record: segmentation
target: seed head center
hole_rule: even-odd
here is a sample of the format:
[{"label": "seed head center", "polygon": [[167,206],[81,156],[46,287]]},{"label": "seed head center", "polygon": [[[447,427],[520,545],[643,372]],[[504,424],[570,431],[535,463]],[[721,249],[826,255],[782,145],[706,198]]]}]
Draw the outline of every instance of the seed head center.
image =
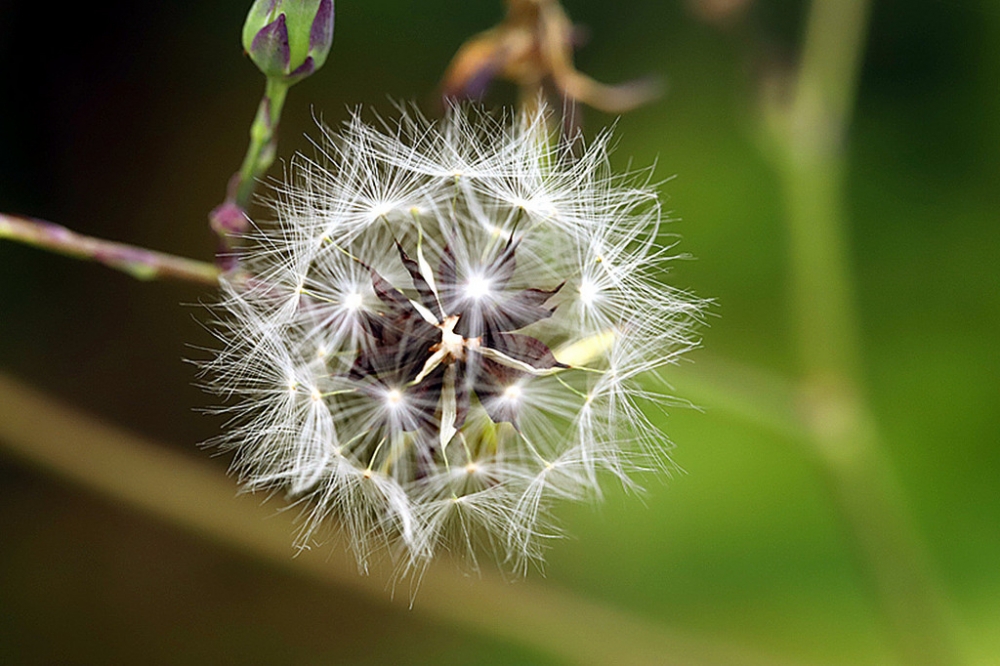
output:
[{"label": "seed head center", "polygon": [[453,315],[445,318],[443,322],[438,326],[441,331],[441,342],[436,345],[433,351],[444,351],[448,358],[454,360],[463,360],[465,355],[466,339],[453,331],[457,324],[459,317],[458,315]]},{"label": "seed head center", "polygon": [[385,397],[386,402],[392,409],[401,403],[403,399],[403,393],[397,388],[393,388],[386,392]]}]

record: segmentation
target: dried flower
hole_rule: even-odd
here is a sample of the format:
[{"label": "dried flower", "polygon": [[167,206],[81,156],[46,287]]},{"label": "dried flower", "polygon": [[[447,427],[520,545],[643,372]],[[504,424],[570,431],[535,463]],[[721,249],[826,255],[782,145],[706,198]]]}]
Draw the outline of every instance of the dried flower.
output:
[{"label": "dried flower", "polygon": [[665,439],[641,408],[663,402],[652,375],[692,345],[690,334],[701,303],[660,283],[669,251],[660,241],[661,212],[655,191],[640,176],[613,176],[607,162],[607,133],[573,157],[564,145],[551,145],[540,114],[511,123],[466,109],[454,109],[437,124],[406,110],[397,122],[371,126],[356,116],[338,133],[325,128],[320,160],[298,158],[274,202],[278,222],[248,238],[242,263],[252,279],[224,285],[219,334],[226,346],[206,368],[215,390],[230,398],[231,426],[218,442],[237,451],[234,467],[250,489],[285,489],[308,508],[299,544],[307,547],[329,516],[341,527],[362,566],[376,550],[387,548],[404,569],[419,568],[441,548],[466,551],[473,564],[482,547],[516,566],[541,556],[540,538],[551,533],[546,510],[552,498],[580,498],[599,494],[598,475],[607,471],[626,482],[634,466],[666,463]]},{"label": "dried flower", "polygon": [[583,42],[584,31],[574,25],[558,0],[506,0],[507,14],[500,24],[474,36],[464,43],[451,61],[441,83],[442,96],[446,99],[479,99],[494,78],[502,78],[514,82],[522,89],[522,103],[532,103],[550,83],[566,102],[581,102],[606,112],[619,113],[635,108],[655,98],[660,92],[660,85],[653,79],[640,79],[616,85],[603,84],[577,70],[573,62],[573,50]]}]

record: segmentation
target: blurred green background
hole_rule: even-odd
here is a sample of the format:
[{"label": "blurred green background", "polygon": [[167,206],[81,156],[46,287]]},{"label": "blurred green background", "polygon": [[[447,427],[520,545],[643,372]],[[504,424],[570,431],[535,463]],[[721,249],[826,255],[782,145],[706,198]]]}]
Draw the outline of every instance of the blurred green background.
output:
[{"label": "blurred green background", "polygon": [[[948,608],[962,658],[971,664],[1000,664],[1000,65],[1000,4],[992,1],[875,0],[847,153],[850,263],[860,321],[866,394]],[[206,663],[307,664],[560,664],[536,649],[432,622],[395,604],[326,586],[165,524],[28,466],[0,450],[0,664]],[[78,231],[207,260],[213,251],[205,214],[223,198],[226,178],[238,167],[263,81],[241,51],[238,35],[249,1],[181,2],[0,3],[0,210],[45,218]],[[664,482],[650,477],[640,498],[612,489],[601,506],[558,505],[556,514],[572,537],[555,543],[537,581],[655,621],[671,631],[800,664],[891,664],[892,649],[838,511],[803,443],[695,398],[701,409],[673,408],[663,424],[684,473]],[[725,21],[708,20],[696,1],[565,0],[565,8],[591,35],[576,57],[580,69],[608,83],[655,72],[668,84],[666,96],[618,120],[615,163],[655,166],[682,250],[697,259],[675,262],[671,283],[717,301],[687,374],[725,361],[793,377],[798,370],[789,302],[787,233],[777,176],[760,149],[758,115],[761,83],[794,63],[807,4],[789,0],[750,3]],[[179,284],[144,284],[103,268],[0,242],[0,371],[224,470],[227,461],[196,448],[220,423],[195,411],[211,401],[194,386],[191,345],[210,344],[197,301],[211,298],[208,290]],[[280,157],[311,150],[306,134],[316,135],[314,117],[335,125],[360,103],[388,113],[393,100],[415,100],[434,114],[435,87],[451,56],[466,38],[502,19],[501,2],[339,1],[334,49],[322,72],[292,89],[283,119]],[[584,129],[594,133],[615,118],[584,109]],[[511,104],[516,91],[501,83],[486,100]]]}]

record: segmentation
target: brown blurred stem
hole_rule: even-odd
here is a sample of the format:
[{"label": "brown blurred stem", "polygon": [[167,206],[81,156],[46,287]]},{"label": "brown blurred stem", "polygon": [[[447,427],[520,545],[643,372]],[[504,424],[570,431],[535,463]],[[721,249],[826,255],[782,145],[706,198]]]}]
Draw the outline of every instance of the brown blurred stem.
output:
[{"label": "brown blurred stem", "polygon": [[0,213],[0,240],[12,240],[75,258],[98,262],[142,280],[172,279],[194,282],[214,286],[218,284],[220,270],[213,264],[83,235],[56,224],[42,220]]},{"label": "brown blurred stem", "polygon": [[[393,595],[379,575],[362,576],[345,549],[330,547],[295,553],[290,543],[297,530],[294,511],[278,511],[276,499],[265,505],[258,496],[237,496],[234,481],[196,458],[182,454],[67,407],[0,373],[0,445],[8,454],[132,508],[318,582],[356,591],[399,612],[407,612],[408,594]],[[538,650],[564,663],[625,666],[641,664],[775,666],[792,663],[720,643],[681,635],[662,625],[586,599],[550,585],[525,580],[515,585],[487,572],[472,578],[461,573],[451,561],[434,562],[423,576],[411,611],[445,624],[504,639]]]},{"label": "brown blurred stem", "polygon": [[774,102],[767,110],[775,162],[785,197],[790,246],[792,298],[799,356],[803,372],[800,407],[817,458],[852,539],[902,663],[928,666],[958,663],[944,606],[924,546],[913,524],[892,468],[885,457],[874,420],[863,398],[861,352],[848,258],[847,221],[844,199],[845,154],[844,145],[857,88],[869,12],[869,0],[812,0],[801,59],[788,103]]}]

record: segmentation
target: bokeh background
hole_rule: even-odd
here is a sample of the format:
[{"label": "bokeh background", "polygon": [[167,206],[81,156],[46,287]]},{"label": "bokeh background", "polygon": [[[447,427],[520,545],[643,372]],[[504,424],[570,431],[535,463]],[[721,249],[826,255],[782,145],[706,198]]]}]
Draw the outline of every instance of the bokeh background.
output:
[{"label": "bokeh background", "polygon": [[[1000,664],[1000,76],[1000,5],[992,1],[875,0],[848,149],[849,258],[861,328],[864,390],[942,595],[961,658],[970,664]],[[345,591],[171,525],[30,465],[0,448],[0,664],[562,664],[539,648],[437,622],[384,597]],[[247,0],[0,4],[0,210],[45,218],[85,233],[208,260],[213,246],[205,221],[242,157],[262,81],[238,43]],[[684,473],[667,481],[649,477],[641,497],[610,489],[603,505],[557,506],[557,515],[571,537],[553,544],[545,568],[528,579],[643,618],[671,632],[798,664],[883,664],[894,658],[868,582],[816,464],[796,438],[697,398],[700,409],[674,407],[663,423]],[[706,9],[740,2],[565,0],[565,8],[591,35],[576,61],[582,70],[610,83],[653,72],[664,78],[666,95],[618,120],[616,164],[653,164],[686,254],[668,277],[673,284],[715,300],[703,340],[684,372],[723,363],[794,377],[798,370],[789,302],[787,232],[777,177],[760,146],[761,82],[795,63],[807,2],[758,0],[722,19]],[[195,446],[213,435],[220,422],[196,411],[210,402],[196,387],[191,347],[210,343],[197,303],[211,292],[188,284],[140,283],[108,269],[0,241],[0,372],[222,470],[227,462]],[[323,71],[292,90],[282,123],[281,157],[308,150],[315,116],[335,125],[360,103],[390,113],[392,100],[415,100],[434,114],[435,88],[451,56],[467,37],[501,20],[501,2],[339,1],[334,49]],[[594,133],[616,118],[584,109],[584,130]],[[512,103],[516,90],[500,83],[486,97],[491,104]]]}]

